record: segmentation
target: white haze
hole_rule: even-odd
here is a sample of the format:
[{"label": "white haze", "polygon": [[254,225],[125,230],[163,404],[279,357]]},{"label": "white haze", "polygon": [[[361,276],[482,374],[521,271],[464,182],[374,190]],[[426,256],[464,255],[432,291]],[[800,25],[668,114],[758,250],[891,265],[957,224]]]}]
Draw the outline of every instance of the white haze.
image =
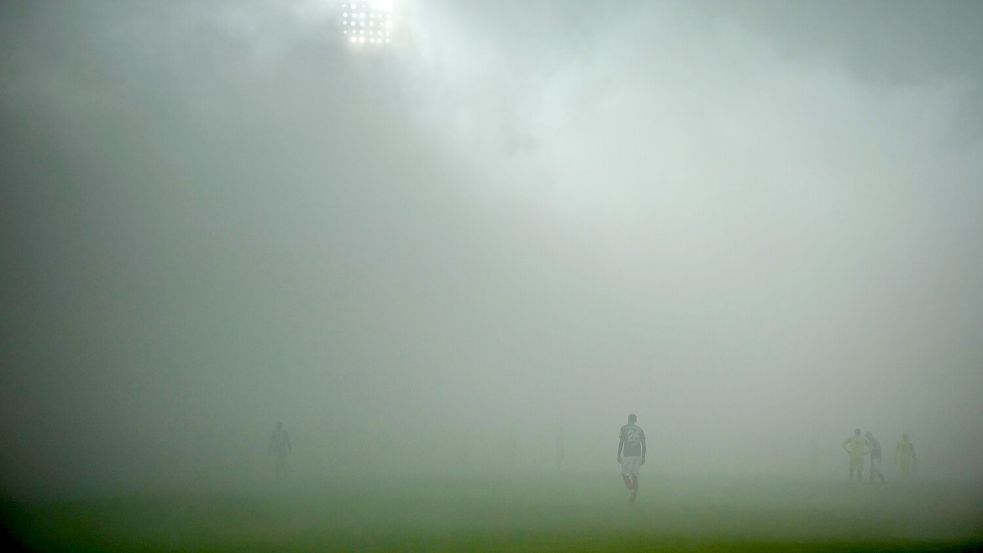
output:
[{"label": "white haze", "polygon": [[268,476],[266,446],[275,421],[282,420],[293,438],[296,477],[312,482],[355,471],[505,470],[512,436],[520,469],[548,469],[557,431],[564,434],[569,467],[612,471],[619,425],[634,411],[649,437],[650,471],[842,475],[847,465],[838,443],[857,427],[874,431],[890,454],[902,431],[912,435],[924,478],[983,480],[983,287],[983,10],[974,2],[833,4],[457,1],[398,3],[396,41],[386,52],[352,51],[338,35],[338,5],[315,2],[6,2],[0,10],[0,118],[4,271],[0,395],[5,446],[0,475],[6,488],[23,491],[132,488],[258,481]]}]

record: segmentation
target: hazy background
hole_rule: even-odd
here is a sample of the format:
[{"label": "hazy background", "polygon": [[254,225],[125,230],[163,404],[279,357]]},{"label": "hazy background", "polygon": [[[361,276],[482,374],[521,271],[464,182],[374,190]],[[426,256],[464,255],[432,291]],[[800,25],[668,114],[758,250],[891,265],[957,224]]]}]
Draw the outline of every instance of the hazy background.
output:
[{"label": "hazy background", "polygon": [[293,479],[315,482],[350,473],[508,471],[508,442],[516,440],[516,470],[551,469],[555,434],[563,432],[569,469],[616,471],[617,429],[633,411],[648,434],[649,473],[793,473],[846,478],[841,441],[858,426],[879,436],[888,462],[902,431],[914,439],[923,479],[983,480],[983,9],[979,2],[762,3],[406,0],[398,3],[394,45],[382,52],[354,51],[341,40],[338,2],[228,1],[4,2],[0,7],[0,219],[4,265],[0,290],[1,487],[16,494],[254,483],[272,477],[266,449],[274,423],[282,419],[293,440]]}]

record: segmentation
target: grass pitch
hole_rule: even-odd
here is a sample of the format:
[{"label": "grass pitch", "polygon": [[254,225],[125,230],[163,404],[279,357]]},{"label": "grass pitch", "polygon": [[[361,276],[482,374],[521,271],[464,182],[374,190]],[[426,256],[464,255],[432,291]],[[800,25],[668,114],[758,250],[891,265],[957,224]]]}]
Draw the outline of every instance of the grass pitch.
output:
[{"label": "grass pitch", "polygon": [[729,479],[644,475],[638,503],[629,506],[618,474],[529,474],[491,477],[392,479],[388,482],[352,481],[321,487],[282,482],[247,492],[197,492],[148,494],[28,503],[5,502],[2,518],[9,533],[29,549],[41,551],[238,551],[441,551],[456,552],[509,551],[631,552],[636,551],[983,551],[983,494],[980,489],[924,483],[873,486],[836,481],[826,482],[760,478]]}]

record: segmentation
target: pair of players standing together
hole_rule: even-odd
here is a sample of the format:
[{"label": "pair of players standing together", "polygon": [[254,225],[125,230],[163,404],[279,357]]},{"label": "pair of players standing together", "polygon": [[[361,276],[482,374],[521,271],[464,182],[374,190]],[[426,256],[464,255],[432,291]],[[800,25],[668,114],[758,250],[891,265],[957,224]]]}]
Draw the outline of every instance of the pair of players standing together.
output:
[{"label": "pair of players standing together", "polygon": [[[876,477],[882,484],[886,481],[880,470],[880,466],[882,458],[882,450],[879,442],[869,430],[862,437],[861,430],[856,428],[853,435],[843,441],[842,447],[849,456],[849,474],[851,482],[855,477],[859,481],[863,481],[864,457],[870,455],[869,475],[870,483],[874,483]],[[903,433],[895,452],[895,463],[899,465],[903,479],[908,479],[915,469],[916,458],[913,444],[909,440],[907,433]]]}]

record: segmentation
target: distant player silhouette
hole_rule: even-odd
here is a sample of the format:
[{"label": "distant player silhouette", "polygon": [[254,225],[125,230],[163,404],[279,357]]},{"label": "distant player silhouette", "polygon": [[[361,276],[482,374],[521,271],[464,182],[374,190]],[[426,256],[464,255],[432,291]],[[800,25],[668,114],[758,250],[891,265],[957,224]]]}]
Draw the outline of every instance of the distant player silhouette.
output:
[{"label": "distant player silhouette", "polygon": [[902,479],[907,479],[915,472],[916,458],[913,444],[909,440],[908,435],[904,433],[900,442],[898,442],[895,453],[895,464],[899,465],[901,472]]},{"label": "distant player silhouette", "polygon": [[870,468],[869,481],[872,485],[876,476],[883,485],[885,481],[883,474],[881,473],[880,466],[882,459],[882,450],[879,442],[870,431],[866,431],[865,436],[868,443],[870,455]]},{"label": "distant player silhouette", "polygon": [[862,481],[863,477],[863,458],[868,452],[868,441],[861,435],[861,431],[858,427],[854,432],[854,435],[849,437],[841,444],[843,448],[849,456],[849,473],[851,481],[856,477],[857,481]]},{"label": "distant player silhouette", "polygon": [[645,463],[646,445],[644,431],[636,425],[637,417],[634,413],[628,416],[628,424],[621,427],[619,434],[618,454],[617,459],[620,464],[624,483],[629,493],[629,502],[634,503],[637,497],[639,485],[639,473],[641,465]]},{"label": "distant player silhouette", "polygon": [[276,427],[273,433],[269,444],[268,453],[275,455],[275,467],[274,471],[277,476],[282,476],[286,474],[286,461],[287,455],[291,450],[291,446],[289,434],[283,427],[282,422],[277,422]]}]

